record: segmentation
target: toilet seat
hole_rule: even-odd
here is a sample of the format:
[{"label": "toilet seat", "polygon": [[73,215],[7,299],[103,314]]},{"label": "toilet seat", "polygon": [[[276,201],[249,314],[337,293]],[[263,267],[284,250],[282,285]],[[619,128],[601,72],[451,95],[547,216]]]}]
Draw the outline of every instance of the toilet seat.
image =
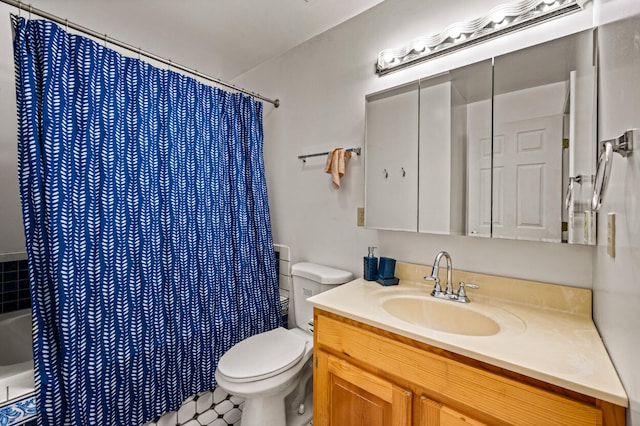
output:
[{"label": "toilet seat", "polygon": [[288,369],[299,361],[305,354],[306,340],[284,328],[280,327],[273,330],[252,336],[236,344],[223,355],[218,364],[218,370],[228,381],[241,383],[262,380],[276,375]]}]

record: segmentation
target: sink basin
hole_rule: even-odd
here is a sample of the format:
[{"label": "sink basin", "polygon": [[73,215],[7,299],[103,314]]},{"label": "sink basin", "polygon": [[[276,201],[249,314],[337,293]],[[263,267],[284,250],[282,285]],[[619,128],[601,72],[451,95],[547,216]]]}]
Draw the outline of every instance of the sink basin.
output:
[{"label": "sink basin", "polygon": [[461,306],[453,302],[434,299],[429,296],[403,295],[398,295],[384,299],[381,303],[381,308],[391,315],[403,321],[419,326],[448,333],[472,336],[488,336],[497,334],[500,330],[499,324],[491,318],[479,312],[475,311],[466,305]]}]

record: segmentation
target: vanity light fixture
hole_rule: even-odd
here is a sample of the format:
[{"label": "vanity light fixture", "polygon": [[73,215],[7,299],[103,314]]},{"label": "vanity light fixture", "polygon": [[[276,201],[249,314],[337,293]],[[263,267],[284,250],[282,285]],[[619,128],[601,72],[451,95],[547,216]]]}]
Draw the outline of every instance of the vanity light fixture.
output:
[{"label": "vanity light fixture", "polygon": [[484,16],[465,23],[458,22],[450,25],[438,34],[428,37],[419,37],[400,47],[382,50],[378,55],[376,67],[376,73],[381,75],[446,54],[513,32],[553,19],[582,10],[589,0],[523,0],[519,2],[499,5],[491,10]]}]

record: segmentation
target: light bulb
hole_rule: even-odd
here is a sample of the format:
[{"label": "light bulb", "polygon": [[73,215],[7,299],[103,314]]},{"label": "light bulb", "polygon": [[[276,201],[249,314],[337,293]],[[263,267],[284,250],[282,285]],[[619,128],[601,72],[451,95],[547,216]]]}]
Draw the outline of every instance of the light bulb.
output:
[{"label": "light bulb", "polygon": [[383,62],[388,64],[393,62],[394,58],[394,55],[390,52],[385,52],[383,53],[382,54],[382,58]]},{"label": "light bulb", "polygon": [[449,36],[453,39],[457,39],[461,34],[461,28],[459,27],[453,27],[449,32]]},{"label": "light bulb", "polygon": [[425,42],[421,40],[417,40],[413,42],[413,46],[412,48],[415,52],[419,53],[423,52],[426,48]]},{"label": "light bulb", "polygon": [[494,13],[491,19],[496,24],[498,24],[504,21],[505,17],[505,16],[504,12],[500,11]]}]

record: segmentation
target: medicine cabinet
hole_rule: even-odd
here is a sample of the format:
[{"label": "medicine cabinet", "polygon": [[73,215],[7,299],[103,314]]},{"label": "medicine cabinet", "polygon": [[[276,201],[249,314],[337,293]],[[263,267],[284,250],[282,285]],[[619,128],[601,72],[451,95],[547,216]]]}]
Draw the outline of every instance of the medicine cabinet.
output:
[{"label": "medicine cabinet", "polygon": [[587,244],[595,244],[595,216],[589,206],[596,160],[597,78],[594,31],[589,30],[419,80],[366,97],[365,224],[369,228],[441,234]]},{"label": "medicine cabinet", "polygon": [[412,83],[378,94],[372,94],[367,97],[366,124],[365,176],[366,188],[365,225],[372,228],[394,230],[417,231],[418,175],[418,83]]}]

